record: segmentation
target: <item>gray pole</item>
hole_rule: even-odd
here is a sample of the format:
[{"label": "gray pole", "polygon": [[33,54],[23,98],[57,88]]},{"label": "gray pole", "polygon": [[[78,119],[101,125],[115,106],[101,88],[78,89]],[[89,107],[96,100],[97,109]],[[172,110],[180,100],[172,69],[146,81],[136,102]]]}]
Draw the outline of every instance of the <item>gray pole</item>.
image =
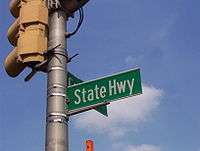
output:
[{"label": "gray pole", "polygon": [[49,36],[48,49],[60,45],[51,53],[53,53],[49,59],[48,68],[47,67],[48,75],[47,96],[47,100],[46,123],[46,134],[45,151],[69,151],[68,134],[68,118],[65,113],[67,111],[64,109],[65,105],[66,95],[66,91],[67,81],[66,83],[67,75],[67,71],[66,66],[67,58],[65,50],[66,46],[65,42],[66,24],[66,18],[67,20],[66,14],[63,10],[56,9],[51,11],[49,14]]}]

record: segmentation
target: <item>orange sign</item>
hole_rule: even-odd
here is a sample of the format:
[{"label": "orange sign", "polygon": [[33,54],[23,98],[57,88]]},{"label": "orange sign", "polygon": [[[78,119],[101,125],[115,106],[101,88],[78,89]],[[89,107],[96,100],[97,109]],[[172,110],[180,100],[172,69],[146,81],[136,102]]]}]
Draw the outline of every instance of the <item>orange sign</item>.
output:
[{"label": "orange sign", "polygon": [[94,142],[91,140],[87,140],[86,143],[86,151],[94,151]]}]

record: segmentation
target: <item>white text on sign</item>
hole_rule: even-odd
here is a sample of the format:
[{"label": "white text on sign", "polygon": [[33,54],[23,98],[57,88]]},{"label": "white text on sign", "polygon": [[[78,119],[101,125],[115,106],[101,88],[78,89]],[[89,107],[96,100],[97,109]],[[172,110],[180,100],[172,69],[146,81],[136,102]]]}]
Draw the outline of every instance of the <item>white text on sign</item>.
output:
[{"label": "white text on sign", "polygon": [[110,96],[120,94],[125,92],[128,87],[129,93],[130,96],[133,92],[134,80],[134,78],[130,80],[116,81],[115,79],[111,80],[108,81],[108,88],[107,90],[105,86],[100,86],[100,87],[96,84],[94,88],[95,89],[90,89],[86,90],[85,88],[81,89],[76,89],[74,92],[75,97],[76,95],[77,100],[75,100],[75,104],[79,105],[82,101],[84,103],[88,101],[99,100],[97,99],[105,98],[107,94],[108,95]]}]

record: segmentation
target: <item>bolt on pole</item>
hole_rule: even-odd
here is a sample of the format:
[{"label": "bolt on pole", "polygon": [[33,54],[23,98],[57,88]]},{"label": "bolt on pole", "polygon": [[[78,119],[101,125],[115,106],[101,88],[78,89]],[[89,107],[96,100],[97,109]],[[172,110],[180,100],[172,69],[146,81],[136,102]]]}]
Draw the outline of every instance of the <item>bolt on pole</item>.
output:
[{"label": "bolt on pole", "polygon": [[[66,99],[67,75],[67,71],[66,64],[68,59],[66,49],[65,37],[66,29],[66,22],[67,18],[66,14],[63,10],[58,8],[59,9],[54,9],[50,10],[49,17],[49,35],[48,48],[55,48],[51,53],[48,59],[48,65],[47,70],[48,74],[47,87],[47,99],[46,122],[46,134],[45,151],[69,151],[68,134],[68,116],[64,113],[66,113],[65,105]],[[58,4],[53,6],[59,6]],[[58,1],[53,1],[56,3]]]}]

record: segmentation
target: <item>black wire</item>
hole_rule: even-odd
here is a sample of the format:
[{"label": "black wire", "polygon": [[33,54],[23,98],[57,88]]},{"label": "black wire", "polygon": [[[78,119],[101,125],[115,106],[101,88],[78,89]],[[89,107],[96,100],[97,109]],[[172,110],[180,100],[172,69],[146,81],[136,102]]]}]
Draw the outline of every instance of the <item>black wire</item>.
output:
[{"label": "black wire", "polygon": [[80,8],[79,9],[79,21],[75,30],[71,33],[67,34],[67,38],[69,38],[77,33],[81,26],[83,22],[84,18],[84,12],[82,7]]}]

